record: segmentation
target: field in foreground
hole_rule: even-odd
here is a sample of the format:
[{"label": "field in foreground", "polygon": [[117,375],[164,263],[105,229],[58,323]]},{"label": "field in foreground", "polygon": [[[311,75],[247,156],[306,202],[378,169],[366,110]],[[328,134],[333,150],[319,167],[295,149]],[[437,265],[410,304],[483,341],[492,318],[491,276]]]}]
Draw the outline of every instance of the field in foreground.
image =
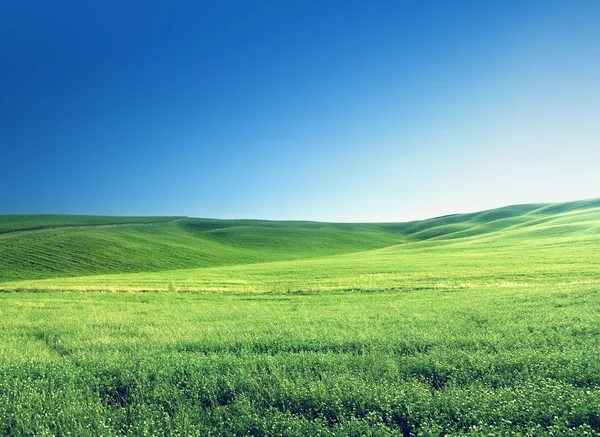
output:
[{"label": "field in foreground", "polygon": [[342,225],[299,222],[265,222],[167,218],[8,217],[0,221],[0,287],[0,348],[0,432],[9,435],[416,435],[600,435],[600,201],[550,205],[527,205],[411,223]]},{"label": "field in foreground", "polygon": [[466,289],[462,290],[370,293],[255,294],[173,293],[6,293],[0,295],[0,428],[8,435],[276,435],[514,435],[593,435],[600,432],[600,291],[595,286]]}]

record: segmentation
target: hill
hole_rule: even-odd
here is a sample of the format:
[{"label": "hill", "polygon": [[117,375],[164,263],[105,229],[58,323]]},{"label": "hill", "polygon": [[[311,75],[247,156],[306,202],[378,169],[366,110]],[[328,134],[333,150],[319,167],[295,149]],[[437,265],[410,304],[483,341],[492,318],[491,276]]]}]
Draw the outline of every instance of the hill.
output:
[{"label": "hill", "polygon": [[278,222],[243,220],[222,220],[183,218],[42,216],[4,216],[0,233],[0,282],[7,281],[132,272],[152,272],[185,268],[240,264],[325,256],[374,249],[400,243],[403,237],[378,225],[363,225],[302,222]]},{"label": "hill", "polygon": [[170,218],[5,217],[11,231],[0,234],[1,265],[0,299],[0,429],[11,435],[143,436],[148,435],[418,436],[467,435],[600,436],[600,273],[600,203],[596,201],[544,205],[523,205],[407,223],[359,224]]},{"label": "hill", "polygon": [[54,228],[68,228],[79,227],[102,226],[111,226],[133,224],[152,224],[166,222],[176,220],[182,217],[136,217],[132,216],[128,217],[71,215],[55,215],[49,214],[45,215],[35,214],[30,215],[0,215],[0,234]]},{"label": "hill", "polygon": [[[519,283],[519,277],[540,275],[568,280],[593,280],[600,258],[593,249],[597,243],[600,226],[600,200],[555,204],[517,205],[475,213],[453,215],[406,223],[355,224],[180,218],[112,218],[64,216],[6,216],[0,221],[10,232],[0,233],[0,288],[9,289],[47,288],[62,289],[163,290],[173,285],[182,290],[260,291],[284,290],[367,289],[375,290],[420,287],[462,286],[490,282]],[[36,230],[24,230],[33,223],[38,225]]]}]

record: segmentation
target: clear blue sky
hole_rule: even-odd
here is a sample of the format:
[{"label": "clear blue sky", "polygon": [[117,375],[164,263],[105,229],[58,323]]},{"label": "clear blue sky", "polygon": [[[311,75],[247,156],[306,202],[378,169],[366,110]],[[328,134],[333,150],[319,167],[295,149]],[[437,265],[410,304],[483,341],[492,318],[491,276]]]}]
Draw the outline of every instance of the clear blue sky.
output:
[{"label": "clear blue sky", "polygon": [[0,140],[2,157],[0,213],[51,213],[194,216],[341,221],[400,221],[519,203],[571,200],[600,197],[600,1],[399,1],[136,1],[13,1],[0,2]]}]

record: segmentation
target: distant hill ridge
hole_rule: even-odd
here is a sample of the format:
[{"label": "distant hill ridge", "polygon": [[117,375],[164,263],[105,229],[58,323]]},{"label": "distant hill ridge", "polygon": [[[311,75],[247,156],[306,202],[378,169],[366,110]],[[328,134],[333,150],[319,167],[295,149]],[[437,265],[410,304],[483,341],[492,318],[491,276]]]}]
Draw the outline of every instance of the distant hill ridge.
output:
[{"label": "distant hill ridge", "polygon": [[456,214],[419,221],[400,223],[330,223],[299,221],[229,220],[178,217],[124,217],[57,215],[0,215],[0,282],[94,275],[160,271],[328,257],[404,245],[426,245],[456,242],[482,241],[488,239],[546,238],[561,235],[597,232],[600,225],[600,199],[552,204],[516,205],[468,214]]},{"label": "distant hill ridge", "polygon": [[54,228],[92,226],[105,226],[135,224],[150,224],[176,220],[183,217],[147,217],[125,216],[104,216],[82,215],[39,214],[34,214],[30,215],[0,215],[0,234],[6,233]]}]

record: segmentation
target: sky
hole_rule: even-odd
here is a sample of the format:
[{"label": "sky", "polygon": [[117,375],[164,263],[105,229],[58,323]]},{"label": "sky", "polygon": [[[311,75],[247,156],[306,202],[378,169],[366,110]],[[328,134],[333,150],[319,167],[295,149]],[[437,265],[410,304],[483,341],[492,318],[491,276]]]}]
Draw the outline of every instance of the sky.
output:
[{"label": "sky", "polygon": [[183,215],[197,217],[337,221],[404,221],[523,203],[556,202],[600,197],[600,2],[571,0],[409,1],[307,1],[62,1],[9,0],[0,3],[0,214],[49,213],[117,215]]}]

